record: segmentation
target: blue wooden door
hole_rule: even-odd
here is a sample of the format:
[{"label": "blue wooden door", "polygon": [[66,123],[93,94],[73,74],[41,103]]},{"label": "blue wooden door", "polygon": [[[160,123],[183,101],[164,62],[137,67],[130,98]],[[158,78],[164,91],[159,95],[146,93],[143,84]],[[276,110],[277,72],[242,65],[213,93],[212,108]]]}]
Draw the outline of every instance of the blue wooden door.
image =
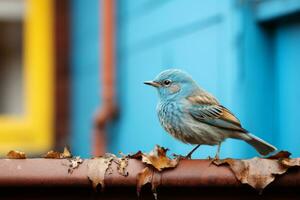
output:
[{"label": "blue wooden door", "polygon": [[300,99],[300,20],[296,20],[298,21],[288,23],[284,22],[277,26],[275,36],[276,40],[275,45],[276,55],[275,57],[277,73],[278,107],[278,113],[277,113],[279,121],[278,128],[280,134],[278,139],[280,148],[286,149],[292,152],[294,156],[300,156],[300,150],[299,148],[300,144],[300,132],[299,128],[300,120],[300,114],[298,106]]},{"label": "blue wooden door", "polygon": [[[166,133],[159,124],[156,113],[157,94],[154,89],[144,85],[143,81],[153,79],[159,72],[168,68],[178,68],[188,71],[200,85],[217,96],[223,103],[237,113],[234,97],[232,99],[236,70],[234,36],[235,31],[231,28],[235,11],[234,3],[230,1],[209,0],[205,1],[194,0],[178,1],[152,1],[118,1],[118,69],[119,101],[121,109],[120,118],[113,127],[113,131],[110,135],[110,151],[115,152],[121,150],[125,153],[134,152],[138,150],[149,151],[157,144],[170,148],[173,153],[186,154],[193,146],[180,143]],[[232,141],[225,143],[222,149],[222,155],[239,155],[239,151],[235,151],[235,148],[245,145],[240,142]],[[203,157],[214,156],[215,147],[201,147],[197,155]]]},{"label": "blue wooden door", "polygon": [[[201,86],[213,94],[240,119],[245,128],[282,149],[289,149],[294,155],[299,156],[300,135],[297,127],[300,117],[297,106],[300,96],[298,87],[299,81],[300,30],[299,15],[294,15],[287,20],[285,16],[299,13],[300,7],[299,0],[223,1],[213,0],[117,0],[117,66],[118,102],[121,108],[119,119],[110,127],[109,136],[109,151],[116,153],[120,151],[127,153],[140,150],[149,151],[157,144],[170,148],[173,153],[186,154],[193,146],[180,143],[167,134],[161,127],[158,121],[155,109],[158,98],[155,90],[143,84],[144,80],[151,80],[162,70],[173,67],[185,70],[191,74]],[[77,0],[72,3],[72,85],[72,142],[77,154],[88,155],[90,148],[90,137],[93,113],[99,104],[99,69],[101,34],[99,26],[99,1],[95,0],[88,3],[82,0]],[[246,157],[257,155],[254,149],[241,141],[229,140],[222,145],[221,156]],[[215,147],[201,147],[195,156],[200,157],[213,156],[215,152]]]}]

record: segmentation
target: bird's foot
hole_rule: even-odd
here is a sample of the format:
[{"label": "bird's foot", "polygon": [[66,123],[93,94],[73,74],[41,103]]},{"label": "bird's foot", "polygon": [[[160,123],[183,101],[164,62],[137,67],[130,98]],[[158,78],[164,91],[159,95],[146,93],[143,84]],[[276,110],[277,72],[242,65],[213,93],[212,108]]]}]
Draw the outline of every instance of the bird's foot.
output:
[{"label": "bird's foot", "polygon": [[186,159],[192,159],[192,154],[190,153],[186,155],[185,158]]},{"label": "bird's foot", "polygon": [[182,160],[191,159],[191,154],[188,158],[188,156],[185,156],[177,154],[172,154],[173,157],[177,159]]},{"label": "bird's foot", "polygon": [[213,158],[212,159],[209,155],[208,159],[210,160],[210,162],[209,166],[220,160],[219,156],[217,155]]}]

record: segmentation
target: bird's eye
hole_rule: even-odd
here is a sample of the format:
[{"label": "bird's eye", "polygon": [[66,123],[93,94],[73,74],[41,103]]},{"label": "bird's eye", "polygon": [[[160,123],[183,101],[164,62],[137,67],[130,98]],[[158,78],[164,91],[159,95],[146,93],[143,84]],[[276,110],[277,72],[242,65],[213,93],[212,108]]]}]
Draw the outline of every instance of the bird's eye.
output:
[{"label": "bird's eye", "polygon": [[170,85],[171,81],[169,80],[164,80],[163,84],[164,82],[164,86],[165,84],[166,86]]}]

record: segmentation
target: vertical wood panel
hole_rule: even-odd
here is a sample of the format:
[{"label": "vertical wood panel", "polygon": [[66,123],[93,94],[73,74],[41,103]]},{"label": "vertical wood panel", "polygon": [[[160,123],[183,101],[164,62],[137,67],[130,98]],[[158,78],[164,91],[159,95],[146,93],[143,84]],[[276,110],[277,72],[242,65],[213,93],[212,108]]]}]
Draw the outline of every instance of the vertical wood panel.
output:
[{"label": "vertical wood panel", "polygon": [[54,92],[55,104],[54,126],[55,132],[55,145],[57,148],[61,148],[68,143],[68,138],[70,130],[69,127],[69,106],[70,100],[69,96],[70,86],[70,62],[69,47],[70,33],[69,29],[70,13],[70,0],[54,0],[55,12],[54,26],[55,36],[55,41],[54,39],[55,47],[55,94]]}]

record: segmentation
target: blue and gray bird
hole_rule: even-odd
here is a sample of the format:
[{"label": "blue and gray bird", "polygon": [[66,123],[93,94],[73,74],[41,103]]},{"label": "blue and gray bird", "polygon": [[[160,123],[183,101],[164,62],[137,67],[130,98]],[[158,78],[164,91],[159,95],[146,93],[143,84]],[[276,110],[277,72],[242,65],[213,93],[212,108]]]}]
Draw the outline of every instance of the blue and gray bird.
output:
[{"label": "blue and gray bird", "polygon": [[252,146],[262,155],[267,155],[277,149],[275,147],[250,133],[242,127],[240,122],[228,109],[221,105],[215,97],[198,86],[198,84],[186,73],[177,69],[170,69],[160,73],[153,81],[146,81],[145,84],[153,86],[158,90],[159,98],[157,109],[159,120],[164,129],[174,137],[184,143],[196,145],[195,148],[185,157],[190,158],[194,151],[201,145],[218,145],[218,149],[216,154],[215,159],[219,159],[220,146],[223,141],[228,138],[243,140]]}]

